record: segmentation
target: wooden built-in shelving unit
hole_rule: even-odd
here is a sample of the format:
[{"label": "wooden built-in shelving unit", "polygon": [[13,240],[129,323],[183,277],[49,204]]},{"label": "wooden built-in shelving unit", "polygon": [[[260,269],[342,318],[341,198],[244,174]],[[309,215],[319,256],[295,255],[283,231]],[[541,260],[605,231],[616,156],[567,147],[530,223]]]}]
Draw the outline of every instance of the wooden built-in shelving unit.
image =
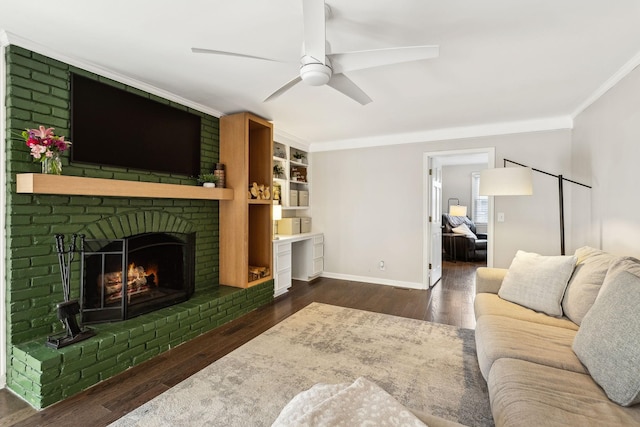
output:
[{"label": "wooden built-in shelving unit", "polygon": [[207,188],[195,186],[108,179],[59,175],[24,173],[26,174],[17,174],[17,193],[95,196],[121,197],[160,198],[213,200],[231,200],[234,196],[233,190],[229,188]]},{"label": "wooden built-in shelving unit", "polygon": [[[220,204],[220,284],[244,288],[251,287],[272,279],[272,200],[248,199],[248,188],[254,181],[259,185],[271,186],[272,181],[273,128],[271,123],[249,112],[220,117],[220,162],[226,165],[226,181],[234,190],[233,200]],[[256,280],[249,280],[249,266],[266,267],[269,274]]]}]

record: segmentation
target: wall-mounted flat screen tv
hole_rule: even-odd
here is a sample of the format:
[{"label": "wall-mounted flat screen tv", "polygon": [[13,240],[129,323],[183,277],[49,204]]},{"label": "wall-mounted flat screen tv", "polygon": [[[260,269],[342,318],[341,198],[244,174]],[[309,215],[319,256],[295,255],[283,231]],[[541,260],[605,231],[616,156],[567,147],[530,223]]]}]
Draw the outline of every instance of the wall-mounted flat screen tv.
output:
[{"label": "wall-mounted flat screen tv", "polygon": [[200,172],[200,133],[201,125],[199,116],[126,91],[101,82],[71,73],[71,162],[95,164],[143,170],[197,176]]}]

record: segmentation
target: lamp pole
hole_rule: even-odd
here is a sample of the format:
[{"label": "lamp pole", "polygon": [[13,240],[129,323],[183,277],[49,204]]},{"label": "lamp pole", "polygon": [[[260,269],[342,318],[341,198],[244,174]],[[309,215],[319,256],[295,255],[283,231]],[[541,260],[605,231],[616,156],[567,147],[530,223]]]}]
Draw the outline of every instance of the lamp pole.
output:
[{"label": "lamp pole", "polygon": [[[565,181],[585,187],[591,189],[592,187],[588,185],[584,184],[568,179],[564,178],[563,175],[557,175],[534,168],[531,168],[531,170],[548,175],[554,177],[558,179],[559,201],[560,232],[561,255],[565,255],[565,237],[564,214],[563,182]],[[529,167],[522,164],[505,158],[503,166],[506,167],[507,162],[523,167]]]},{"label": "lamp pole", "polygon": [[559,207],[560,229],[561,255],[565,255],[565,235],[564,218],[563,185],[563,178],[562,174],[558,175],[559,199]]}]

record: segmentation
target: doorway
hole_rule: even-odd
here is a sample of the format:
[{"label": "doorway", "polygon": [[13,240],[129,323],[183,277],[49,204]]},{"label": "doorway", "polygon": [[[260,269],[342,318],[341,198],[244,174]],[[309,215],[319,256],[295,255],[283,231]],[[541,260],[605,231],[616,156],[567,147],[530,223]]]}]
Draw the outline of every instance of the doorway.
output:
[{"label": "doorway", "polygon": [[[442,255],[442,230],[441,217],[443,212],[449,208],[449,200],[454,198],[453,203],[458,204],[462,201],[468,204],[468,216],[473,217],[473,202],[471,198],[472,179],[470,175],[455,179],[456,185],[448,185],[448,181],[454,181],[448,171],[455,174],[456,168],[481,170],[494,167],[495,151],[493,147],[430,152],[424,153],[424,163],[425,191],[423,196],[424,214],[423,262],[424,282],[426,287],[431,287],[437,283],[442,273],[443,262]],[[493,265],[493,199],[489,198],[487,208],[487,214],[486,233],[488,238],[487,251],[487,266]],[[465,189],[465,196],[456,195],[462,184]]]}]

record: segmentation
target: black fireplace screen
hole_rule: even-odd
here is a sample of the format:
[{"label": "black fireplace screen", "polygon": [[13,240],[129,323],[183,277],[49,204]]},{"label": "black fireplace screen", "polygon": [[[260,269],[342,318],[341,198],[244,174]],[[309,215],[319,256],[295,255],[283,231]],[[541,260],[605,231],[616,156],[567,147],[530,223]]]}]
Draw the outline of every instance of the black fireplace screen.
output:
[{"label": "black fireplace screen", "polygon": [[193,293],[195,265],[194,256],[195,234],[171,233],[145,233],[122,239],[104,240],[85,240],[81,261],[82,276],[81,285],[82,317],[83,323],[90,323],[123,320],[188,300]]}]

